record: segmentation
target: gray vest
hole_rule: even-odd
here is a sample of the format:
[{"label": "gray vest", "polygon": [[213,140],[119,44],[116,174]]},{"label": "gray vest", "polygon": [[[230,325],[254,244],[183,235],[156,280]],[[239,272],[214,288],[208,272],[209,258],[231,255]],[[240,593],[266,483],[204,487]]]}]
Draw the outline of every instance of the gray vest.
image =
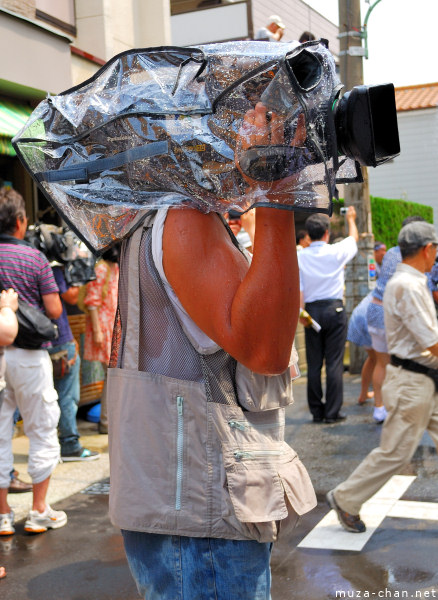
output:
[{"label": "gray vest", "polygon": [[200,355],[189,340],[167,295],[152,258],[151,238],[154,215],[123,245],[120,268],[119,307],[115,329],[112,360],[108,374],[108,397],[111,477],[110,516],[114,525],[122,529],[187,536],[272,541],[296,523],[298,516],[316,506],[315,495],[307,472],[295,453],[284,441],[284,406],[292,401],[289,374],[270,378],[251,373],[222,350],[209,355]]}]

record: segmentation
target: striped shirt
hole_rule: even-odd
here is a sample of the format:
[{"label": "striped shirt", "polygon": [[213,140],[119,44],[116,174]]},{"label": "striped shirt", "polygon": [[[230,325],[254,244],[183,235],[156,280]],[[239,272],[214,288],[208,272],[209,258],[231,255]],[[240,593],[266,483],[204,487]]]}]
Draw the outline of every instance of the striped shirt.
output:
[{"label": "striped shirt", "polygon": [[49,263],[47,259],[41,252],[26,244],[16,243],[0,243],[0,279],[5,289],[12,287],[18,294],[19,298],[44,312],[42,296],[53,293],[57,293],[59,291]]}]

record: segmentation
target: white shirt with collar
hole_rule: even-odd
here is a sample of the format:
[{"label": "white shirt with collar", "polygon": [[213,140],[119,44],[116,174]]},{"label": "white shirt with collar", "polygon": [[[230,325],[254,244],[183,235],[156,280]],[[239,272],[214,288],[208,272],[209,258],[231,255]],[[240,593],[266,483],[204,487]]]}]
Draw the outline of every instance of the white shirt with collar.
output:
[{"label": "white shirt with collar", "polygon": [[431,354],[428,348],[438,343],[438,325],[432,296],[428,288],[426,275],[410,265],[403,263],[399,263],[394,274],[388,282],[383,299],[385,327],[389,353],[394,354],[403,359],[410,359],[435,369],[438,369],[438,358]]},{"label": "white shirt with collar", "polygon": [[344,295],[344,266],[357,254],[357,245],[353,236],[349,236],[336,244],[329,244],[322,240],[313,242],[298,253],[298,260],[300,275],[300,290],[303,294],[305,303],[313,302],[318,300],[337,299],[342,300]]}]

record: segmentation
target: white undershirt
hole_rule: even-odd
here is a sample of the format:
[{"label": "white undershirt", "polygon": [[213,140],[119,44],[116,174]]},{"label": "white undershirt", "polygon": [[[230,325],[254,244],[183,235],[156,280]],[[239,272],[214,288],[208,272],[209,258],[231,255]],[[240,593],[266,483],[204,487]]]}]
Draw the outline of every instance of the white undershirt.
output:
[{"label": "white undershirt", "polygon": [[211,354],[220,350],[220,346],[208,337],[196,324],[187,313],[167,279],[164,271],[163,262],[163,247],[162,242],[164,225],[167,215],[168,207],[158,209],[152,229],[152,254],[155,266],[160,276],[168,296],[175,310],[182,327],[187,336],[197,351],[201,354]]}]

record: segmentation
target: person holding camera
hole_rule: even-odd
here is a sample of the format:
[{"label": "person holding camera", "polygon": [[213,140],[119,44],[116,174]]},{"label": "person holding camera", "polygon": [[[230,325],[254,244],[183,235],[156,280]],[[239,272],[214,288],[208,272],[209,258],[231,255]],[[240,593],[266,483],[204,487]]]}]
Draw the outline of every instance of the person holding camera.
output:
[{"label": "person holding camera", "polygon": [[[305,328],[305,339],[308,370],[307,377],[307,399],[314,423],[335,423],[346,418],[341,411],[343,400],[343,359],[348,325],[343,303],[344,289],[344,266],[357,254],[358,231],[356,225],[356,212],[354,206],[349,206],[346,215],[349,236],[336,244],[329,244],[329,218],[325,215],[317,213],[308,217],[305,226],[312,243],[298,253],[300,276],[301,306],[321,327],[320,331],[314,331],[302,317],[301,321]],[[326,391],[324,404],[321,378],[321,372],[324,360],[326,368]]]},{"label": "person holding camera", "polygon": [[398,245],[403,261],[397,265],[395,273],[387,283],[383,298],[383,304],[388,352],[390,357],[382,390],[383,401],[388,414],[383,425],[380,446],[372,451],[346,480],[327,494],[327,501],[336,512],[342,527],[353,533],[365,532],[366,526],[359,515],[362,505],[411,459],[426,429],[438,448],[438,327],[433,300],[427,284],[426,272],[430,271],[435,261],[438,245],[438,236],[433,225],[418,220],[403,226],[398,237]]},{"label": "person holding camera", "polygon": [[[60,411],[57,401],[57,393],[53,385],[52,364],[47,350],[43,348],[29,350],[11,345],[6,348],[6,383],[0,421],[0,535],[10,535],[14,533],[14,514],[6,500],[10,483],[10,474],[13,469],[12,438],[14,413],[18,407],[23,421],[24,431],[30,441],[28,465],[28,471],[33,483],[33,503],[24,527],[28,533],[37,533],[64,526],[68,520],[65,512],[52,510],[46,499],[51,474],[58,463],[60,454],[57,432]],[[3,187],[0,191],[0,276],[3,286],[14,288],[19,298],[54,319],[60,316],[62,308],[57,286],[48,261],[43,254],[24,241],[27,225],[24,200],[14,189]]]},{"label": "person holding camera", "polygon": [[[315,494],[303,465],[284,441],[284,406],[292,401],[289,367],[299,307],[299,291],[293,211],[264,207],[256,208],[254,251],[251,263],[218,213],[204,213],[190,207],[164,208],[152,212],[121,248],[119,310],[116,320],[108,382],[109,429],[111,478],[110,515],[113,524],[121,529],[130,568],[142,598],[168,600],[207,597],[269,600],[271,543],[294,526],[297,516],[315,507]],[[247,113],[240,134],[242,146],[282,142],[282,130],[266,117],[266,109],[261,103]],[[266,198],[282,186],[281,180],[266,184]],[[299,144],[306,132],[302,120],[293,143]],[[248,185],[260,189],[260,184],[247,178]],[[283,200],[294,201],[289,193]],[[279,201],[280,192],[272,196]]]}]

